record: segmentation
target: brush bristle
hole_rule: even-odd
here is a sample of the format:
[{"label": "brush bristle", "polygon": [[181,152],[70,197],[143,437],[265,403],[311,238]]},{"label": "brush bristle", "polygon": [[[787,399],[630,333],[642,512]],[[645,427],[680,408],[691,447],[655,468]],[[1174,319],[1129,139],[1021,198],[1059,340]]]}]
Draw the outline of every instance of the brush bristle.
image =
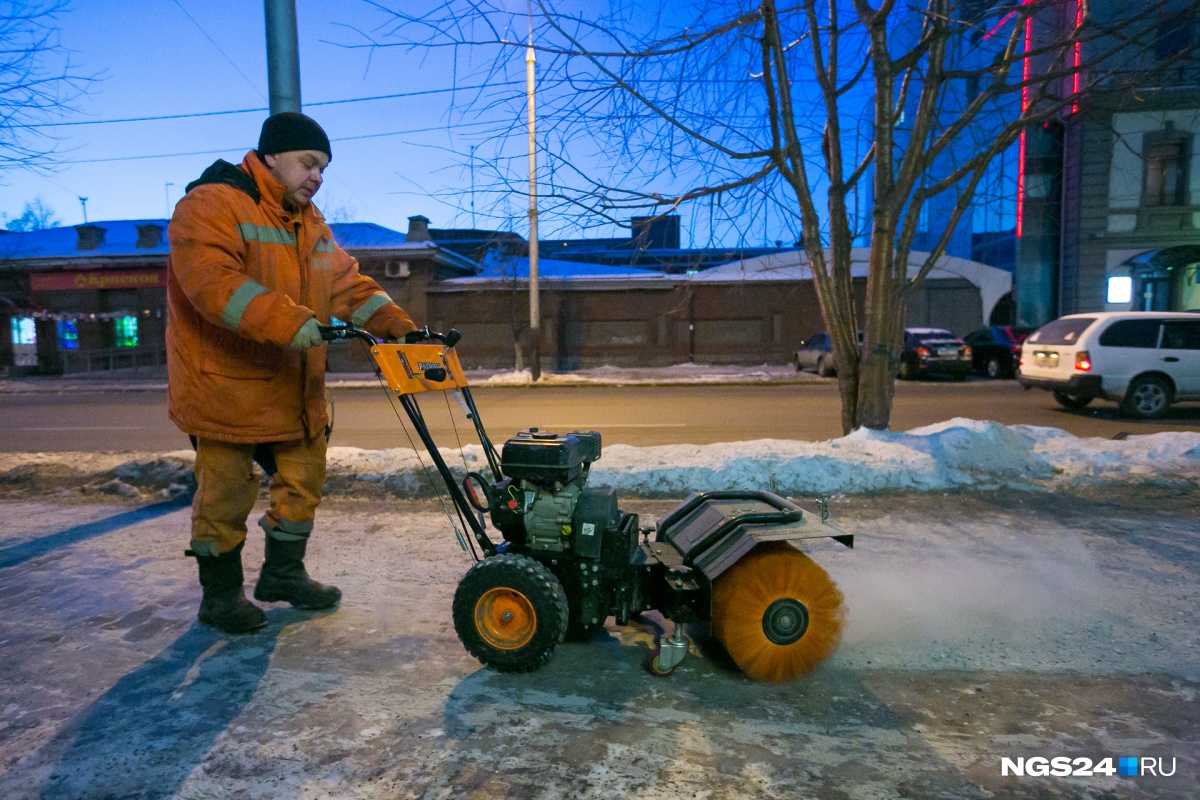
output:
[{"label": "brush bristle", "polygon": [[[742,671],[752,678],[777,683],[791,680],[810,671],[834,652],[840,643],[845,617],[842,592],[820,566],[785,542],[771,542],[759,545],[715,580],[712,601],[712,631]],[[786,598],[797,600],[805,606],[809,616],[808,627],[801,639],[787,645],[779,645],[769,639],[763,629],[763,615],[773,602]]]}]

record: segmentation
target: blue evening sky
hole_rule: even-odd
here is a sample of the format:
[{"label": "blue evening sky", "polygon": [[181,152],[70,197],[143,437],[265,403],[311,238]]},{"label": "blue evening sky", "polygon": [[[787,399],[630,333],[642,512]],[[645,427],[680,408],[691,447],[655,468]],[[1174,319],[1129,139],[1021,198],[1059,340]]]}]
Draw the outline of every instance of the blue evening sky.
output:
[{"label": "blue evening sky", "polygon": [[[404,231],[410,215],[425,214],[435,226],[470,226],[471,173],[465,165],[471,144],[452,126],[449,93],[325,106],[312,103],[452,87],[454,78],[440,53],[349,49],[334,44],[363,41],[349,26],[372,32],[387,24],[388,16],[362,0],[297,0],[303,110],[318,120],[331,137],[334,156],[316,203],[327,211],[348,210],[357,218]],[[61,39],[81,72],[103,75],[62,121],[70,122],[264,108],[268,97],[263,4],[252,0],[77,0],[59,19]],[[84,219],[79,196],[87,197],[87,217],[91,221],[167,217],[186,185],[217,157],[236,162],[255,144],[266,111],[169,120],[65,126],[47,129],[59,140],[60,167],[49,175],[16,169],[0,175],[0,212],[18,216],[25,202],[39,196],[65,225],[78,224]],[[493,196],[485,202],[513,222],[478,219],[480,226],[525,230],[522,201],[497,202]],[[458,192],[458,201],[448,200],[446,192]],[[523,75],[524,63],[518,63],[513,73]],[[523,143],[518,127],[512,135]]]}]

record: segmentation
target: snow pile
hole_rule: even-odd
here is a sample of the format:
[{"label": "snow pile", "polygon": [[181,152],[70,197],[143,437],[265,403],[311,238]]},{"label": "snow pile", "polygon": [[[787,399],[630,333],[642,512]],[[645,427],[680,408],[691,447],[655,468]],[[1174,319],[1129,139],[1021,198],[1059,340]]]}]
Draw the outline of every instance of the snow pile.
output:
[{"label": "snow pile", "polygon": [[[1036,452],[1039,438],[998,423],[958,418],[938,424],[901,433],[860,429],[843,438],[817,443],[771,440],[698,446],[679,445],[639,448],[617,445],[607,448],[592,472],[592,484],[613,486],[629,493],[651,496],[674,496],[692,490],[770,488],[784,494],[856,494],[877,491],[933,491],[972,487],[987,489],[1003,487],[1030,488],[1050,482],[1075,459],[1088,460],[1088,445],[1063,453],[1064,467]],[[1181,471],[1195,475],[1200,469],[1200,435],[1193,435],[1193,464],[1181,464]],[[1122,481],[1121,476],[1074,469],[1072,475]],[[1129,464],[1142,462],[1137,456],[1137,442],[1112,442],[1130,452]],[[1179,476],[1171,467],[1154,475],[1139,474],[1138,479],[1175,479]],[[1078,442],[1083,441],[1055,429],[1025,428],[1060,435]]]},{"label": "snow pile", "polygon": [[[543,372],[537,385],[562,386],[601,385],[645,385],[747,383],[821,383],[830,381],[811,374],[798,374],[791,365],[765,364],[754,366],[728,365],[707,365],[687,363],[665,367],[643,368],[604,366],[561,373]],[[530,370],[502,372],[470,371],[468,375],[472,386],[534,386]]]},{"label": "snow pile", "polygon": [[[590,485],[612,487],[631,497],[678,497],[693,491],[728,489],[768,489],[785,495],[856,494],[880,491],[922,492],[961,489],[1032,489],[1110,483],[1200,483],[1200,433],[1174,432],[1131,437],[1120,441],[1076,437],[1057,429],[958,418],[900,433],[861,429],[847,436],[819,443],[769,439],[749,442],[643,447],[609,445],[592,468]],[[72,486],[130,497],[155,490],[168,497],[178,494],[190,484],[194,456],[189,450],[158,454],[0,454],[0,485],[31,490]],[[428,495],[442,488],[428,454],[407,449],[368,450],[333,446],[328,453],[327,494],[379,493],[402,497]],[[488,470],[481,447],[469,444],[461,451],[444,449],[441,454],[456,474]]]}]

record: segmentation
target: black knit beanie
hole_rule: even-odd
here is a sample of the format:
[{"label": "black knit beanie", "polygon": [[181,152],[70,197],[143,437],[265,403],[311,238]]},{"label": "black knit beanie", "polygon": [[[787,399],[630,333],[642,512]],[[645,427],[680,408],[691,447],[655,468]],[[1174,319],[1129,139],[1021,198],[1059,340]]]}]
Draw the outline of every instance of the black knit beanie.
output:
[{"label": "black knit beanie", "polygon": [[331,160],[332,156],[329,139],[321,127],[312,119],[298,112],[282,112],[269,116],[263,123],[257,149],[259,156],[269,155],[292,151],[309,150],[324,152]]}]

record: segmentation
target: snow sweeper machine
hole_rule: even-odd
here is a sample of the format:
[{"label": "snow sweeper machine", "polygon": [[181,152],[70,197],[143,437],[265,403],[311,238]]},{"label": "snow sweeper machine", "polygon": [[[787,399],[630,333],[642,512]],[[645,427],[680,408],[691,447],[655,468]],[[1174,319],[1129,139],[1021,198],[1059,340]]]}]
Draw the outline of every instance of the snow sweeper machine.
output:
[{"label": "snow sweeper machine", "polygon": [[[342,325],[322,327],[323,338],[364,340],[392,399],[405,411],[447,490],[459,523],[446,509],[460,544],[476,561],[461,580],[453,598],[453,624],[465,648],[483,664],[507,672],[531,672],[547,662],[563,638],[582,639],[613,617],[619,626],[645,611],[656,610],[673,622],[673,633],[659,638],[647,666],[652,675],[670,676],[687,653],[684,624],[705,622],[741,670],[754,679],[778,682],[798,677],[832,654],[839,644],[844,620],[843,595],[824,570],[796,548],[810,540],[828,538],[852,548],[854,537],[829,520],[825,501],[813,512],[771,492],[734,490],[695,492],[651,527],[640,527],[638,515],[621,511],[615,489],[587,486],[590,468],[601,456],[601,435],[593,431],[549,432],[530,427],[511,437],[498,452],[486,433],[454,347],[461,337],[454,329],[443,335],[423,329],[409,333],[404,343],[380,343],[362,329]],[[433,391],[450,392],[477,435],[487,467],[456,479],[431,436],[415,395]],[[488,533],[488,520],[502,539],[496,543]]]}]

